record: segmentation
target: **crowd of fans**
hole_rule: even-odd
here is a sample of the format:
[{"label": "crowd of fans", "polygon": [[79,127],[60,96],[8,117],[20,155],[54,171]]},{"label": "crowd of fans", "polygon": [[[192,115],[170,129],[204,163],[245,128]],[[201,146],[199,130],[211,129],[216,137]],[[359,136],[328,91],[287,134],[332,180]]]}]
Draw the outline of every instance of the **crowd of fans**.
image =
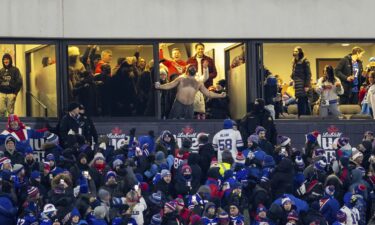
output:
[{"label": "crowd of fans", "polygon": [[[198,134],[198,149],[192,149],[192,139],[184,138],[180,147],[171,131],[165,130],[157,138],[152,131],[145,135],[136,135],[136,129],[129,130],[129,141],[118,148],[111,146],[106,136],[95,139],[93,123],[83,113],[83,107],[73,102],[69,107],[69,111],[60,121],[57,129],[52,132],[45,129],[34,130],[26,126],[14,115],[9,116],[8,126],[0,136],[0,143],[5,148],[1,151],[0,164],[1,171],[0,194],[0,224],[102,225],[111,224],[156,225],[243,224],[289,224],[333,224],[338,225],[367,224],[374,220],[375,199],[374,195],[375,175],[374,134],[370,131],[366,132],[361,143],[350,143],[348,137],[342,136],[333,143],[334,157],[327,158],[326,150],[321,148],[317,140],[319,133],[314,131],[306,135],[306,143],[303,149],[293,148],[292,140],[285,136],[277,136],[269,114],[264,108],[264,101],[257,99],[251,113],[239,123],[239,131],[236,123],[229,119],[224,120],[223,129],[217,132],[211,144],[207,134]],[[44,138],[45,142],[42,148],[44,157],[37,161],[28,142],[30,138]]]}]

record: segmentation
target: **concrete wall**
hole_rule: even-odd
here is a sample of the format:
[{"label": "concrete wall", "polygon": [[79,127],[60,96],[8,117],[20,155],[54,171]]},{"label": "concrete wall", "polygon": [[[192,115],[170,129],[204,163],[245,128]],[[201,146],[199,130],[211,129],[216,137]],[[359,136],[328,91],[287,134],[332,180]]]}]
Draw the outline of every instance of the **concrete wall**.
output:
[{"label": "concrete wall", "polygon": [[340,0],[268,0],[264,1],[246,0],[192,0],[188,1],[176,0],[78,0],[0,0],[0,19],[2,23],[0,31],[0,37],[26,37],[103,38],[375,38],[375,30],[371,28],[373,24],[373,9],[375,5],[375,1],[371,0],[344,1]]}]

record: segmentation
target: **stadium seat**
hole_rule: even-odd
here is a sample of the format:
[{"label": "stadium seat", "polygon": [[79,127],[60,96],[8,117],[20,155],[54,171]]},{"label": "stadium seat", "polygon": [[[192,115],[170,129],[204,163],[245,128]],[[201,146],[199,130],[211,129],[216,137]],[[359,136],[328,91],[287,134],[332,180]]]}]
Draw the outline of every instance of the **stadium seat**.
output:
[{"label": "stadium seat", "polygon": [[343,115],[346,119],[351,119],[354,114],[357,118],[359,114],[360,116],[361,108],[359,105],[352,104],[354,105],[339,105],[338,108],[339,110]]}]

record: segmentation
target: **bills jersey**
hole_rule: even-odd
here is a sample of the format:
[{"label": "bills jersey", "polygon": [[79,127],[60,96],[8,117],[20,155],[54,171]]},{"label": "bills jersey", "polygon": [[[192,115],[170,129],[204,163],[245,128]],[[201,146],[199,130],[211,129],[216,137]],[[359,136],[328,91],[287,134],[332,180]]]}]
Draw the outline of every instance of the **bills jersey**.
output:
[{"label": "bills jersey", "polygon": [[225,150],[229,150],[232,154],[233,159],[235,159],[239,148],[243,147],[243,143],[241,135],[239,131],[238,130],[228,129],[224,129],[215,134],[215,135],[213,139],[213,146],[215,150],[216,152],[217,150],[217,158],[220,163],[222,160],[222,152]]}]

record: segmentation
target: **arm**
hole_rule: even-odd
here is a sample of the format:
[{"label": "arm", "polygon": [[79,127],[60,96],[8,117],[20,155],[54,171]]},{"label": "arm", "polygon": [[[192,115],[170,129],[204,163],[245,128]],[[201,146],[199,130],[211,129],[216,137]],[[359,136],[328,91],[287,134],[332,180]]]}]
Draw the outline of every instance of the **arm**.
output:
[{"label": "arm", "polygon": [[161,85],[158,87],[156,87],[157,89],[166,90],[172,89],[176,87],[179,83],[181,79],[179,78],[178,78],[173,81],[172,82]]},{"label": "arm", "polygon": [[311,85],[311,73],[310,64],[308,60],[306,60],[305,63],[305,74],[306,72],[305,85],[303,86],[307,87],[310,87]]},{"label": "arm", "polygon": [[339,79],[336,79],[336,84],[335,82],[336,88],[336,92],[339,96],[340,95],[344,94],[344,90],[342,85]]},{"label": "arm", "polygon": [[208,91],[208,90],[202,83],[198,84],[200,85],[199,90],[206,96],[210,98],[224,98],[226,95],[226,93],[224,92],[220,94],[219,94],[212,92]]},{"label": "arm", "polygon": [[341,59],[339,63],[335,69],[335,73],[338,78],[342,81],[346,81],[348,76],[345,75],[345,73],[344,75],[342,71],[345,66],[346,62],[345,64],[346,59],[344,58],[342,59]]},{"label": "arm", "polygon": [[21,74],[18,68],[17,67],[16,74],[16,82],[15,93],[13,93],[17,95],[21,88],[22,88],[23,82]]}]

